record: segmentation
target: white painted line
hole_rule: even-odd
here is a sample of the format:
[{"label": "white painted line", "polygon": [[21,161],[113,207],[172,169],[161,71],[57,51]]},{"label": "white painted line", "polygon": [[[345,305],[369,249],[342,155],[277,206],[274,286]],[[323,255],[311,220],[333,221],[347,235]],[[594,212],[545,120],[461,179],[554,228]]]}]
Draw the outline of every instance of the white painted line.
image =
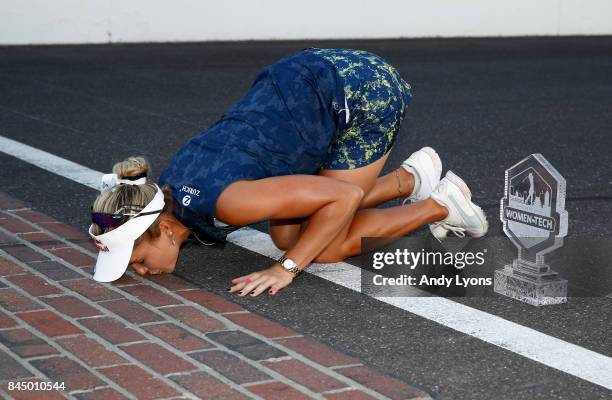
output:
[{"label": "white painted line", "polygon": [[0,151],[51,172],[75,181],[95,189],[99,189],[100,181],[103,174],[99,172],[41,150],[13,140],[0,135]]},{"label": "white painted line", "polygon": [[[488,313],[439,297],[376,297],[376,299],[510,351],[595,384],[612,390],[612,358],[595,352]],[[0,151],[21,159],[45,169],[96,189],[103,174],[18,142],[0,136]],[[306,272],[360,293],[360,268],[343,262],[331,264],[312,264]],[[269,235],[249,228],[243,228],[228,235],[228,241],[232,243],[265,256],[276,258],[281,255],[281,251],[274,245]]]}]

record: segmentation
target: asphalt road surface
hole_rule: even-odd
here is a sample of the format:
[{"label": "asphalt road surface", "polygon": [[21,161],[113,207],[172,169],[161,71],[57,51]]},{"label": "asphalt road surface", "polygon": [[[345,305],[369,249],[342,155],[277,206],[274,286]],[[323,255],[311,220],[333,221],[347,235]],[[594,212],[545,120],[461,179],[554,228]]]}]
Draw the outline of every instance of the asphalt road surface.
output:
[{"label": "asphalt road surface", "polygon": [[[612,235],[612,37],[577,38],[537,38],[272,42],[10,47],[0,48],[0,134],[106,174],[114,163],[132,155],[144,155],[152,164],[152,177],[156,180],[165,164],[185,141],[207,128],[248,89],[258,69],[291,52],[310,46],[360,48],[378,53],[392,63],[413,87],[413,100],[385,170],[395,169],[411,152],[427,144],[438,150],[445,167],[457,171],[470,185],[476,203],[483,205],[491,224],[491,237],[502,236],[498,205],[503,193],[504,170],[531,153],[541,153],[566,177],[570,238],[608,240]],[[307,333],[390,374],[427,389],[440,399],[609,399],[612,390],[587,381],[320,278],[305,273],[279,296],[236,300],[245,307],[303,333]],[[612,298],[572,297],[567,304],[537,308],[499,296],[452,299],[458,302],[612,358]],[[87,211],[97,191],[44,170],[1,152],[1,190],[56,218],[85,231],[89,224]],[[270,265],[270,259],[229,243],[224,247],[191,247],[183,250],[175,273],[225,297],[229,279]],[[254,227],[265,231],[264,223]],[[347,262],[359,265],[358,258]]]}]

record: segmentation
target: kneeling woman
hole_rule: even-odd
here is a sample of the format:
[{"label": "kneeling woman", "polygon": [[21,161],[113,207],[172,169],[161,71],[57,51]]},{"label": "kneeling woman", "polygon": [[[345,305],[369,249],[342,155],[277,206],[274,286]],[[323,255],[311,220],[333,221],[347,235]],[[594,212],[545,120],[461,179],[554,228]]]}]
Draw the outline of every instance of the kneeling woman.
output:
[{"label": "kneeling woman", "polygon": [[[467,184],[450,171],[441,180],[442,164],[437,154],[430,146],[416,151],[391,173],[379,176],[391,149],[412,96],[411,88],[391,65],[377,55],[359,50],[309,48],[284,58],[261,70],[249,91],[210,128],[189,140],[170,161],[161,175],[158,186],[147,179],[148,165],[142,157],[133,157],[116,164],[103,179],[103,191],[93,203],[90,232],[100,250],[93,279],[106,282],[118,279],[130,265],[141,275],[174,271],[181,245],[188,239],[224,241],[227,233],[242,226],[267,220],[272,241],[286,253],[268,269],[249,273],[233,280],[229,291],[256,296],[267,290],[271,294],[290,284],[295,276],[312,262],[325,263],[336,262],[360,253],[361,237],[402,236],[427,224],[440,241],[451,231],[458,235],[483,236],[489,227],[482,210],[472,202]],[[411,204],[382,209],[375,206],[398,197],[405,197]]]}]

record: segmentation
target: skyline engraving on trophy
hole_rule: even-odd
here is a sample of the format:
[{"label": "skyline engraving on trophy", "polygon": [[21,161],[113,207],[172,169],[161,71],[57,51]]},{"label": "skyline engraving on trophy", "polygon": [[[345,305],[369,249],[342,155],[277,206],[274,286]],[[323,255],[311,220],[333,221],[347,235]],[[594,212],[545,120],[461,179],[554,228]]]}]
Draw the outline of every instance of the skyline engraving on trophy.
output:
[{"label": "skyline engraving on trophy", "polygon": [[567,280],[563,279],[545,263],[544,255],[562,246],[564,238],[567,234],[568,222],[568,215],[565,209],[566,182],[563,176],[540,154],[532,154],[506,170],[504,196],[501,200],[500,213],[504,233],[518,249],[518,257],[513,262],[496,271],[494,277],[494,292],[534,305],[559,304],[567,301]]}]

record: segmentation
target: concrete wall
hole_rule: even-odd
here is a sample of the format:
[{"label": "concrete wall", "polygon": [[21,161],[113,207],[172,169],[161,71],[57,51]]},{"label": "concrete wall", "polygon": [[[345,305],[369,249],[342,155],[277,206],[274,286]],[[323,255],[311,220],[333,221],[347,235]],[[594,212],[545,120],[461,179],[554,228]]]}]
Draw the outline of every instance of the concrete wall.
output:
[{"label": "concrete wall", "polygon": [[612,34],[612,0],[388,0],[172,0],[0,0],[0,44],[106,43],[111,42],[152,42],[275,39],[356,38],[513,36],[532,35],[591,35]]}]

